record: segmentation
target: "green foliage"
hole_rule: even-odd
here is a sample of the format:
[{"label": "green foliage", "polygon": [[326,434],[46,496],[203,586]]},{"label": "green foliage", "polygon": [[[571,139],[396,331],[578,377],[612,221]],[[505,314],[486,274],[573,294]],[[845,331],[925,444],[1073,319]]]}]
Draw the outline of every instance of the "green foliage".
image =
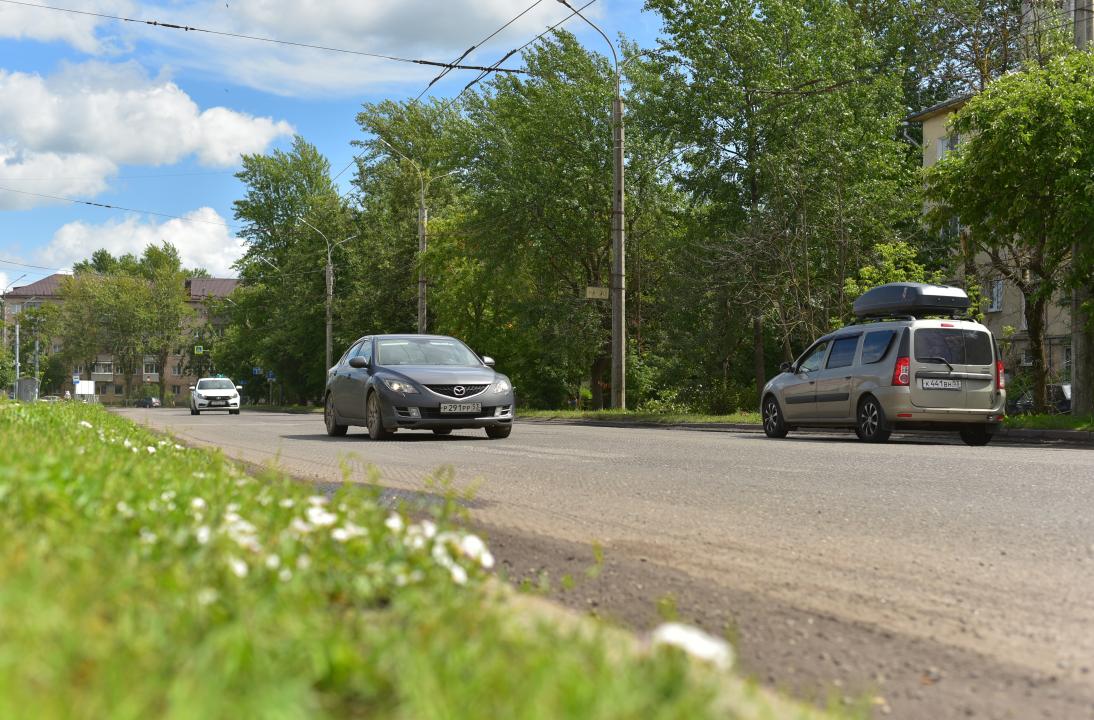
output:
[{"label": "green foliage", "polygon": [[779,703],[738,684],[732,694],[719,691],[717,674],[702,671],[676,652],[636,653],[601,629],[564,628],[506,606],[498,592],[482,582],[481,553],[442,516],[431,526],[385,509],[372,489],[348,483],[331,497],[311,497],[307,487],[270,473],[260,479],[244,476],[215,453],[186,449],[95,407],[79,404],[23,405],[0,402],[0,541],[0,716],[71,717],[75,707],[88,716],[120,718],[353,717],[397,718],[558,717],[715,718],[732,711],[759,716],[820,716],[816,711]]},{"label": "green foliage", "polygon": [[6,396],[8,389],[15,383],[15,361],[13,353],[4,345],[0,345],[0,395]]}]

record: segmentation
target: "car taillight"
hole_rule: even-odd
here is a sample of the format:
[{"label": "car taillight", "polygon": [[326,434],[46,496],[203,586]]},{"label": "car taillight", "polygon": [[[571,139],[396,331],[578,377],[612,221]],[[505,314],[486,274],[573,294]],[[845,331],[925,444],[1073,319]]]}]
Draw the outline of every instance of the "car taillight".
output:
[{"label": "car taillight", "polygon": [[1005,370],[1003,361],[999,360],[996,363],[996,389],[1001,390],[1005,389]]},{"label": "car taillight", "polygon": [[892,378],[892,385],[897,386],[908,386],[910,379],[910,359],[907,357],[901,357],[897,359]]}]

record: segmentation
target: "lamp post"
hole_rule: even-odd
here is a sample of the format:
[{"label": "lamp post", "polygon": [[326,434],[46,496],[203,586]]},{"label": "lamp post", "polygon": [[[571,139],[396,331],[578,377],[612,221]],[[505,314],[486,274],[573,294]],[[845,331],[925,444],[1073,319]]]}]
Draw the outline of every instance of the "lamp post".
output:
[{"label": "lamp post", "polygon": [[621,91],[621,67],[614,45],[605,33],[566,0],[558,0],[602,36],[612,52],[615,80],[614,96],[612,104],[613,148],[612,247],[613,259],[611,277],[612,319],[611,348],[611,404],[613,408],[626,409],[625,379],[626,360],[625,355],[626,338],[625,315],[625,247],[624,224],[625,215],[624,200],[624,132],[623,103]]},{"label": "lamp post", "polygon": [[332,363],[332,309],[334,278],[332,255],[334,249],[351,240],[357,238],[356,234],[332,244],[325,234],[315,226],[302,217],[296,218],[319,233],[326,243],[326,264],[325,268],[326,290],[325,317],[325,367],[329,369]]},{"label": "lamp post", "polygon": [[[454,170],[436,177],[426,178],[419,164],[397,149],[389,142],[381,136],[376,135],[377,139],[385,145],[392,151],[411,164],[418,176],[420,184],[418,215],[418,222],[419,266],[428,244],[427,232],[428,212],[426,204],[426,194],[432,181],[457,173],[459,169]],[[427,278],[423,267],[419,267],[418,286],[417,333],[422,334],[427,333]]]}]

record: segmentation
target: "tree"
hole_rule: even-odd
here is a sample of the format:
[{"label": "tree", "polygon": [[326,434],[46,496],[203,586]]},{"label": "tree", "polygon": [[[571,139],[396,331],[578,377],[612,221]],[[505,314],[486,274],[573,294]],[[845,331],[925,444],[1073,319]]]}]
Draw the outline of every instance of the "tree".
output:
[{"label": "tree", "polygon": [[15,381],[15,366],[14,357],[10,350],[6,346],[0,345],[0,389],[3,393],[3,397],[6,397],[7,390]]},{"label": "tree", "polygon": [[[1076,53],[995,80],[984,92],[972,98],[955,117],[953,127],[962,139],[961,145],[927,173],[928,196],[937,204],[931,216],[937,225],[956,219],[966,226],[975,249],[986,253],[993,270],[1019,288],[1025,301],[1025,315],[1033,364],[1035,409],[1040,412],[1046,408],[1047,359],[1044,342],[1046,306],[1065,277],[1075,286],[1090,284],[1093,255],[1089,239],[1094,233],[1094,144],[1094,55]],[[1072,242],[1083,238],[1081,257],[1070,258]]]}]

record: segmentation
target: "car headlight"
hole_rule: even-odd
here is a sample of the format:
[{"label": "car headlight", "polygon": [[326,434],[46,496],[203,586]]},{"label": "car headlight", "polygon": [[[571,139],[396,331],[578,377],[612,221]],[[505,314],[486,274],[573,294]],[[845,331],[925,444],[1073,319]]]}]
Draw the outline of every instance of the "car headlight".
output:
[{"label": "car headlight", "polygon": [[405,381],[383,377],[381,380],[390,390],[405,394],[411,394],[418,393],[418,390],[411,384]]},{"label": "car headlight", "polygon": [[195,399],[202,400],[206,399],[205,398],[203,394],[199,392],[195,392],[194,395]]},{"label": "car headlight", "polygon": [[493,392],[499,393],[503,393],[511,391],[511,386],[510,382],[506,379],[501,379],[496,382],[492,388]]}]

